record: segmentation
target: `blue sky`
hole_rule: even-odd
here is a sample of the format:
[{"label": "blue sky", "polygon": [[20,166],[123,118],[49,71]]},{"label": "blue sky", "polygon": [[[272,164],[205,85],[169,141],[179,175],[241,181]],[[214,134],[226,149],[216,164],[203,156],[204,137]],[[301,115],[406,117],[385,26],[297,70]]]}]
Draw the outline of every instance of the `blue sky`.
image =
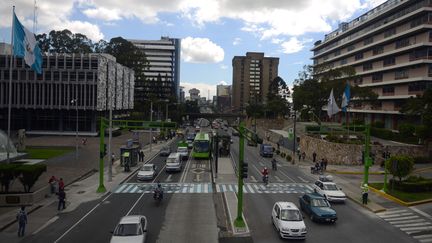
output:
[{"label": "blue sky", "polygon": [[[202,96],[207,96],[210,90],[210,99],[215,93],[215,86],[221,83],[232,84],[232,58],[237,55],[244,55],[249,51],[264,52],[266,56],[280,57],[279,74],[290,86],[304,66],[311,63],[312,52],[310,52],[314,42],[323,38],[325,34],[335,29],[340,22],[348,21],[385,1],[382,0],[304,0],[300,1],[288,0],[120,0],[37,0],[37,33],[48,32],[53,29],[59,30],[67,28],[73,32],[83,33],[93,40],[106,39],[119,36],[132,39],[160,39],[161,35],[182,39],[181,85],[187,90],[193,87],[200,89]],[[1,19],[0,26],[0,41],[10,42],[11,10],[15,4],[17,16],[28,29],[33,30],[33,0],[7,0],[6,4],[2,3],[0,10]]]}]

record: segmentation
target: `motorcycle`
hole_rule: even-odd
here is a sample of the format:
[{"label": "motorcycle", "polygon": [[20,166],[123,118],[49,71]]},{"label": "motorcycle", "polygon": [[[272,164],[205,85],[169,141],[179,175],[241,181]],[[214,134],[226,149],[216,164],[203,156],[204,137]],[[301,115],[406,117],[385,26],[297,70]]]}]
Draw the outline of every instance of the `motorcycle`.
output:
[{"label": "motorcycle", "polygon": [[263,183],[266,185],[268,185],[269,177],[268,175],[263,175],[263,179],[262,177],[263,181]]},{"label": "motorcycle", "polygon": [[323,171],[321,167],[312,166],[311,168],[310,166],[311,172],[311,174],[317,174],[322,175],[323,173]]},{"label": "motorcycle", "polygon": [[162,201],[163,197],[163,191],[158,190],[154,190],[154,194],[153,197],[155,201],[160,202]]}]

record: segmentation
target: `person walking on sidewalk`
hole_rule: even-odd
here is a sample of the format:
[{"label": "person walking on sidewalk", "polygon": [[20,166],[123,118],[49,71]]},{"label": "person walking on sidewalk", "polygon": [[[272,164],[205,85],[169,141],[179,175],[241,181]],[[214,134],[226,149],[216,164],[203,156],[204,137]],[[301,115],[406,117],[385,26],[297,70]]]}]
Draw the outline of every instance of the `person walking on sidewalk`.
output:
[{"label": "person walking on sidewalk", "polygon": [[25,232],[25,228],[27,223],[27,214],[23,205],[17,214],[16,218],[18,222],[19,227],[18,231],[18,235],[19,237],[24,236]]},{"label": "person walking on sidewalk", "polygon": [[115,155],[116,154],[112,153],[111,158],[111,162],[112,166],[114,164],[116,157],[115,159]]},{"label": "person walking on sidewalk", "polygon": [[327,158],[324,158],[323,165],[323,170],[326,171],[327,166],[328,162]]},{"label": "person walking on sidewalk", "polygon": [[316,160],[317,155],[315,151],[314,151],[312,155],[313,157],[313,161],[315,164]]},{"label": "person walking on sidewalk", "polygon": [[65,203],[66,195],[64,190],[60,190],[58,196],[59,201],[58,204],[58,211],[63,210],[66,208],[65,205]]},{"label": "person walking on sidewalk", "polygon": [[58,183],[58,182],[57,178],[53,175],[52,176],[49,180],[51,194],[57,193]]},{"label": "person walking on sidewalk", "polygon": [[304,151],[301,156],[302,156],[302,160],[304,161],[306,156],[306,153]]},{"label": "person walking on sidewalk", "polygon": [[59,189],[59,191],[64,191],[64,186],[65,188],[64,182],[62,178],[61,177],[58,183]]},{"label": "person walking on sidewalk", "polygon": [[272,169],[275,171],[277,171],[277,161],[273,158],[271,162],[272,164]]},{"label": "person walking on sidewalk", "polygon": [[368,201],[368,185],[366,184],[365,183],[362,187],[362,203],[363,205],[367,205]]}]

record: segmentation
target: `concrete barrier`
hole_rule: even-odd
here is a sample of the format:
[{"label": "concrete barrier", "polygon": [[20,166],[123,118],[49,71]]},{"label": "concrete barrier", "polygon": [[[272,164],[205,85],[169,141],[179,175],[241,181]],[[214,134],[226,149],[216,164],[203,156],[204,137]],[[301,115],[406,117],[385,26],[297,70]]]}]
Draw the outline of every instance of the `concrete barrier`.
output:
[{"label": "concrete barrier", "polygon": [[37,191],[29,193],[18,193],[4,194],[0,194],[0,205],[1,207],[8,206],[15,206],[13,207],[24,205],[32,205],[46,198],[50,193],[50,189],[47,185]]}]

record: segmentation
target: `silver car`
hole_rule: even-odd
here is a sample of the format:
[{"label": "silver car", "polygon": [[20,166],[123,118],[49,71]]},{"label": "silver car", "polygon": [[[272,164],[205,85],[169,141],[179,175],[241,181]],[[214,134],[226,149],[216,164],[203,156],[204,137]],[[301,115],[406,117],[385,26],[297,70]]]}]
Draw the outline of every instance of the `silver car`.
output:
[{"label": "silver car", "polygon": [[141,181],[148,180],[153,180],[157,173],[157,167],[153,164],[144,164],[138,172],[137,176],[137,180]]},{"label": "silver car", "polygon": [[147,227],[148,223],[146,217],[142,215],[130,215],[122,217],[120,221],[113,232],[110,242],[112,243],[137,242],[143,243],[146,241],[147,231]]}]

